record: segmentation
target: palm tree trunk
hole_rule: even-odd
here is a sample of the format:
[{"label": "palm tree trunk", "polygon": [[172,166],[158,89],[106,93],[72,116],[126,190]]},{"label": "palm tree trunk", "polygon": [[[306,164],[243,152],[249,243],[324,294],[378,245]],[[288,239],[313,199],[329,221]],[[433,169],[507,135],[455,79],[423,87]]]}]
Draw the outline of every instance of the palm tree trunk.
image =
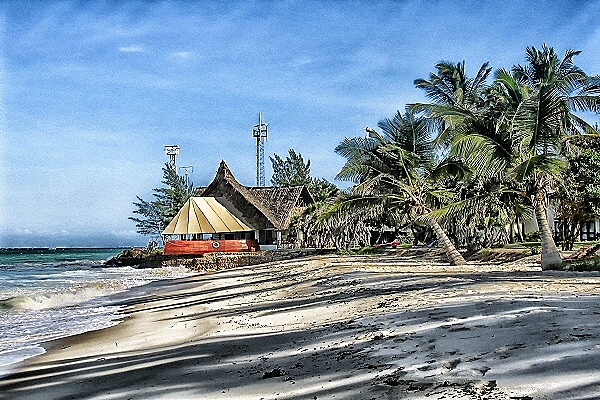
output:
[{"label": "palm tree trunk", "polygon": [[562,263],[562,259],[560,253],[555,244],[550,228],[547,217],[547,212],[544,199],[539,195],[537,195],[534,201],[536,219],[540,235],[542,251],[541,258],[541,262],[542,270],[545,270]]},{"label": "palm tree trunk", "polygon": [[462,256],[457,250],[440,225],[436,220],[431,219],[427,221],[433,230],[441,244],[451,265],[464,265],[467,263]]}]

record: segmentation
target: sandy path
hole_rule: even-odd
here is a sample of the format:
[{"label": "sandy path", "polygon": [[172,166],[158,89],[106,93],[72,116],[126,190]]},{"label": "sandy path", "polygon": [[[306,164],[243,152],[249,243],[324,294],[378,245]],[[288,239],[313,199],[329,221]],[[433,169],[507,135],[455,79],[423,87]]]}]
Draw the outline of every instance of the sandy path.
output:
[{"label": "sandy path", "polygon": [[443,399],[591,399],[600,397],[600,274],[542,272],[532,265],[453,267],[420,257],[389,256],[344,258],[333,256],[233,269],[161,284],[153,295],[129,300],[130,310],[121,325],[54,342],[48,352],[22,367],[18,373],[0,380],[0,398],[51,398],[144,399],[152,398],[261,399]]}]

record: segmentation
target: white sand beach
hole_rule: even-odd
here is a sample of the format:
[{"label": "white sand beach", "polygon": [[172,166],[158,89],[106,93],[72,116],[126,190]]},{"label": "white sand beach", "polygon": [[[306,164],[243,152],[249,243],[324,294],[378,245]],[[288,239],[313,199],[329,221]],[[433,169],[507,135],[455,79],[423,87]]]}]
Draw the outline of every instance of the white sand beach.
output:
[{"label": "white sand beach", "polygon": [[126,318],[117,326],[48,343],[47,352],[24,363],[16,373],[0,379],[0,398],[21,399],[481,399],[600,399],[600,273],[542,272],[533,261],[499,265],[473,264],[455,268],[434,257],[415,254],[408,256],[390,255],[356,257],[324,256],[227,270],[161,283],[152,295],[130,298]]}]

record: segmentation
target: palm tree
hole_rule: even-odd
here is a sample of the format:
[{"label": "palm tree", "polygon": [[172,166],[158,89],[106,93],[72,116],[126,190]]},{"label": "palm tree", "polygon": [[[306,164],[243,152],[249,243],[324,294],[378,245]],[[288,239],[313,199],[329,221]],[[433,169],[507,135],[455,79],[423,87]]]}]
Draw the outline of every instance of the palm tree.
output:
[{"label": "palm tree", "polygon": [[594,132],[594,128],[573,112],[578,111],[600,111],[600,88],[597,78],[590,78],[573,63],[573,58],[579,51],[568,50],[560,61],[553,48],[549,48],[544,44],[541,50],[532,47],[526,49],[528,64],[524,66],[518,65],[513,68],[513,74],[516,79],[531,90],[530,95],[522,101],[514,116],[513,129],[526,148],[522,162],[513,168],[514,174],[518,181],[526,182],[531,190],[534,207],[542,244],[542,269],[563,262],[554,242],[547,218],[547,193],[552,176],[558,174],[566,165],[561,154],[563,143],[569,135]]},{"label": "palm tree", "polygon": [[[502,232],[498,225],[515,214],[510,209],[513,203],[510,198],[515,194],[508,194],[498,175],[490,172],[495,170],[489,164],[487,169],[482,168],[482,160],[477,158],[477,149],[468,141],[456,140],[455,136],[466,130],[485,131],[494,131],[496,122],[490,112],[491,108],[488,102],[488,93],[491,89],[486,82],[492,69],[485,63],[480,66],[475,76],[470,78],[465,74],[465,61],[461,63],[440,62],[436,65],[437,73],[430,73],[429,80],[421,79],[414,80],[416,86],[424,90],[431,103],[418,103],[410,105],[410,109],[416,112],[422,111],[435,122],[440,131],[436,139],[437,149],[442,154],[459,159],[472,170],[467,180],[453,182],[459,201],[434,211],[437,217],[446,219],[450,224],[456,241],[465,244],[469,250],[475,250],[494,241],[492,237],[499,237],[498,232]],[[484,240],[480,241],[477,233],[483,231]],[[492,212],[498,218],[489,218]]]},{"label": "palm tree", "polygon": [[555,244],[547,217],[547,200],[553,178],[567,165],[561,153],[566,139],[571,135],[596,132],[594,128],[573,112],[580,111],[600,111],[600,86],[598,77],[589,77],[573,63],[572,58],[580,52],[569,50],[560,61],[553,48],[543,45],[541,51],[533,47],[527,49],[527,66],[516,65],[510,73],[504,70],[498,71],[494,85],[487,93],[486,106],[479,116],[464,118],[460,127],[454,131],[454,151],[462,155],[470,154],[471,165],[476,162],[480,171],[492,171],[499,176],[503,175],[515,183],[515,189],[520,191],[529,198],[533,206],[540,233],[542,249],[542,268],[546,269],[563,262]]},{"label": "palm tree", "polygon": [[429,80],[421,79],[416,79],[414,83],[416,87],[424,90],[431,103],[416,103],[409,106],[413,112],[424,112],[430,118],[438,122],[442,132],[436,139],[437,143],[447,145],[451,142],[453,129],[462,123],[463,119],[471,116],[484,105],[484,93],[487,88],[486,81],[492,69],[487,62],[481,65],[475,77],[468,78],[465,71],[465,61],[455,64],[448,62],[441,62],[436,65],[437,73],[430,73]]},{"label": "palm tree", "polygon": [[425,222],[432,228],[452,265],[465,265],[465,260],[455,247],[437,220],[428,216],[432,210],[432,206],[440,199],[449,196],[447,192],[435,186],[435,177],[440,176],[439,171],[444,168],[449,169],[453,163],[442,163],[435,159],[434,145],[430,137],[430,124],[428,120],[407,110],[403,116],[399,111],[393,118],[381,121],[378,126],[383,131],[383,135],[370,128],[365,128],[368,136],[347,138],[334,150],[348,160],[335,178],[356,183],[352,195],[339,200],[329,213],[361,207],[382,207],[390,214],[399,218],[403,215],[409,215],[413,220]]}]

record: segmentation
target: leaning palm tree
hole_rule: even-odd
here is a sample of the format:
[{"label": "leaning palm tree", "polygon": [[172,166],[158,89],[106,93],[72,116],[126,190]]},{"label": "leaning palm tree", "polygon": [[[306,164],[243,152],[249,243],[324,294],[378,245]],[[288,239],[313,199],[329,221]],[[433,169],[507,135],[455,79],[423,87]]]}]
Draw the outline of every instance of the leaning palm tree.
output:
[{"label": "leaning palm tree", "polygon": [[[531,200],[540,233],[542,249],[542,268],[546,269],[563,262],[555,244],[548,221],[547,210],[547,200],[553,179],[566,165],[562,153],[564,142],[570,135],[592,133],[596,130],[573,112],[580,111],[600,111],[600,78],[588,77],[571,59],[580,52],[569,50],[560,61],[553,48],[543,45],[541,51],[533,47],[527,49],[527,66],[516,65],[511,72],[501,70],[497,73],[494,86],[488,93],[487,108],[483,113],[484,121],[473,118],[465,118],[460,128],[455,131],[454,151],[470,157],[471,161],[477,162],[480,170],[492,171],[511,180],[516,188]],[[488,129],[480,129],[482,124],[488,124]]]},{"label": "leaning palm tree", "polygon": [[494,169],[490,163],[486,163],[486,169],[482,168],[482,160],[477,157],[477,148],[471,143],[460,139],[460,133],[466,130],[485,131],[495,132],[496,118],[495,113],[488,100],[491,89],[486,81],[492,69],[485,63],[481,65],[474,77],[467,77],[465,70],[465,62],[455,64],[443,61],[436,65],[437,72],[429,74],[429,79],[418,79],[414,82],[417,87],[424,90],[431,102],[410,104],[410,109],[417,112],[423,111],[436,125],[440,132],[436,139],[437,150],[441,153],[459,159],[472,170],[468,181],[454,182],[457,197],[457,201],[435,211],[435,215],[448,221],[458,243],[459,239],[469,250],[475,250],[482,245],[489,245],[490,240],[479,241],[480,232],[483,231],[483,238],[491,239],[493,231],[500,232],[499,225],[504,218],[495,218],[495,223],[486,213],[490,212],[507,217],[514,214],[510,209],[512,202],[508,201],[513,195],[506,192],[506,188],[500,177],[493,173]]},{"label": "leaning palm tree", "polygon": [[512,128],[516,138],[523,146],[523,151],[518,164],[514,165],[511,171],[517,181],[525,183],[530,190],[542,243],[542,268],[562,263],[560,254],[554,242],[547,218],[547,194],[552,177],[557,175],[566,165],[561,153],[564,141],[570,135],[593,132],[594,128],[573,112],[580,111],[600,111],[600,89],[598,77],[590,78],[578,67],[573,63],[573,57],[579,54],[579,51],[568,50],[560,61],[553,48],[549,48],[544,44],[541,50],[532,47],[527,49],[527,65],[513,67],[513,74],[516,80],[530,89],[530,95],[523,100],[515,111]]},{"label": "leaning palm tree", "polygon": [[382,134],[370,128],[366,128],[367,137],[346,138],[334,151],[347,159],[336,179],[355,182],[352,194],[342,199],[331,209],[330,214],[358,207],[382,206],[389,213],[400,219],[402,215],[411,217],[415,221],[424,222],[432,228],[452,265],[465,265],[465,260],[455,247],[437,220],[429,217],[433,204],[449,194],[435,185],[434,177],[441,176],[437,173],[443,168],[449,168],[451,163],[440,163],[435,157],[434,147],[430,135],[430,121],[407,110],[403,116],[399,111],[393,119],[382,120],[379,124]]}]

